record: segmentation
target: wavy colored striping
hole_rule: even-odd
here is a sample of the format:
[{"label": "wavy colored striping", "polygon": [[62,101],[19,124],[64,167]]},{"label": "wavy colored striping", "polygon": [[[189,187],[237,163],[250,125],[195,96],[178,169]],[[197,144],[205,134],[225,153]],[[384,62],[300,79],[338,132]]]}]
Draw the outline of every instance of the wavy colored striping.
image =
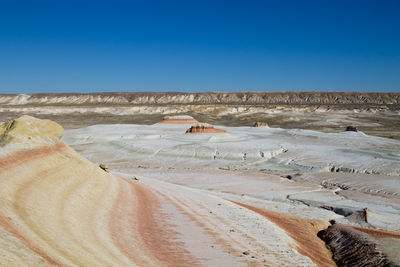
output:
[{"label": "wavy colored striping", "polygon": [[[181,266],[196,265],[197,262],[184,247],[183,243],[177,241],[177,233],[165,222],[164,213],[162,213],[159,200],[153,192],[142,184],[114,176],[100,169],[97,165],[90,162],[61,142],[54,145],[30,150],[20,151],[0,159],[0,204],[0,227],[22,242],[28,249],[24,251],[24,258],[20,259],[22,264],[29,264],[30,257],[38,255],[50,265],[69,266],[73,265],[84,266],[131,266],[137,264],[141,266]],[[11,250],[4,255],[0,255],[0,259],[6,259],[8,255],[13,255]]]},{"label": "wavy colored striping", "polygon": [[61,263],[54,259],[48,255],[43,250],[36,246],[33,242],[29,240],[25,237],[11,224],[9,220],[2,215],[0,215],[0,226],[4,228],[7,231],[12,234],[25,244],[26,246],[39,255],[45,259],[49,264],[53,265],[62,266]]},{"label": "wavy colored striping", "polygon": [[6,170],[17,167],[17,166],[26,162],[32,160],[39,158],[43,156],[48,156],[53,153],[56,153],[64,149],[68,149],[68,146],[61,142],[59,142],[54,145],[46,146],[29,150],[24,150],[13,153],[4,157],[0,158],[0,175],[2,170]]},{"label": "wavy colored striping", "polygon": [[111,231],[117,245],[123,252],[140,265],[145,266],[192,266],[196,264],[196,260],[184,248],[182,243],[174,240],[175,232],[171,230],[169,225],[162,221],[163,214],[160,212],[159,201],[155,195],[148,189],[140,183],[125,179],[119,178],[120,190],[116,204],[113,210],[113,220],[111,223]]}]

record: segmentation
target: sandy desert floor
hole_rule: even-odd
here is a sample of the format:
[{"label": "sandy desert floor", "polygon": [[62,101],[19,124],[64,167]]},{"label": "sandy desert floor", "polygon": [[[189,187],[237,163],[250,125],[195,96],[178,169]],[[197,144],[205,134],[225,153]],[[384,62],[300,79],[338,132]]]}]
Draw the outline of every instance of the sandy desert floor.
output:
[{"label": "sandy desert floor", "polygon": [[[323,252],[325,247],[319,239],[312,239],[319,230],[326,228],[330,220],[349,225],[400,232],[400,141],[371,136],[358,132],[325,133],[316,131],[262,127],[233,127],[215,126],[227,130],[228,134],[184,134],[189,125],[154,124],[149,126],[139,125],[98,125],[80,129],[66,131],[63,140],[91,161],[106,163],[114,174],[129,178],[136,178],[155,189],[161,197],[168,196],[182,211],[196,213],[189,216],[200,225],[207,223],[203,222],[206,212],[218,217],[219,222],[214,222],[214,226],[202,226],[211,238],[232,245],[226,238],[243,232],[253,237],[241,244],[253,244],[236,250],[236,256],[247,250],[253,258],[245,257],[245,262],[273,259],[271,252],[263,251],[279,244],[269,230],[259,228],[260,222],[254,223],[252,219],[225,218],[227,209],[222,207],[229,201],[266,218],[291,238],[292,245],[300,254],[308,257],[321,266],[326,266],[330,251]],[[397,238],[384,237],[386,250],[398,246]],[[201,199],[193,199],[196,193],[212,197],[217,202],[207,203]],[[280,256],[269,262],[284,265],[281,251]],[[176,190],[173,194],[159,191],[161,187]],[[184,200],[180,198],[188,189],[190,193]],[[304,236],[295,227],[309,233]],[[186,227],[178,226],[175,231],[182,231]],[[183,240],[188,239],[181,233]],[[217,237],[222,232],[224,237]],[[317,251],[316,255],[308,254]]]},{"label": "sandy desert floor", "polygon": [[[400,264],[398,252],[400,245],[400,141],[368,135],[362,132],[327,132],[299,129],[213,125],[227,133],[184,133],[192,124],[102,124],[63,131],[57,123],[25,117],[1,125],[0,186],[0,265],[9,266],[253,266],[337,266],[355,266],[353,262],[381,266]],[[110,172],[100,169],[99,164],[106,164]]]}]

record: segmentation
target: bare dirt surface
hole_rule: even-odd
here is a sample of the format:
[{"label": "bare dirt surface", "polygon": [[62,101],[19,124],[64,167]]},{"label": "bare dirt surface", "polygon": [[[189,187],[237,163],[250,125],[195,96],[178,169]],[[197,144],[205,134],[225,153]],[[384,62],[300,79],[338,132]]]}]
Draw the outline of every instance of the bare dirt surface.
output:
[{"label": "bare dirt surface", "polygon": [[23,95],[0,95],[0,121],[6,121],[25,114],[44,119],[50,119],[59,123],[66,129],[80,128],[97,124],[141,124],[148,125],[160,122],[165,116],[188,115],[200,122],[216,125],[233,126],[253,126],[255,122],[260,121],[266,122],[271,127],[278,127],[288,129],[307,129],[325,132],[335,132],[344,131],[349,124],[357,127],[359,131],[372,135],[400,140],[400,93],[319,92],[249,92],[227,93],[208,92],[202,93],[104,93],[82,94],[45,94]]},{"label": "bare dirt surface", "polygon": [[[348,125],[355,125],[359,131],[371,135],[400,140],[400,120],[398,114],[386,113],[360,113],[348,112],[346,113],[333,111],[315,114],[306,110],[303,112],[287,112],[280,114],[257,113],[251,114],[232,114],[220,115],[217,111],[207,114],[191,111],[185,111],[184,114],[192,116],[200,122],[216,125],[233,126],[253,126],[256,121],[266,121],[270,127],[276,128],[293,129],[306,129],[327,132],[340,132],[345,130]],[[66,129],[73,129],[85,127],[98,124],[136,124],[149,125],[157,123],[161,121],[165,114],[155,114],[135,113],[131,115],[115,115],[107,113],[77,113],[42,114],[34,112],[12,112],[4,111],[0,113],[0,121],[7,121],[25,114],[37,117],[43,119],[49,119],[55,121],[60,124]],[[337,121],[333,123],[326,123],[333,118]],[[171,115],[179,115],[183,113],[171,113]]]}]

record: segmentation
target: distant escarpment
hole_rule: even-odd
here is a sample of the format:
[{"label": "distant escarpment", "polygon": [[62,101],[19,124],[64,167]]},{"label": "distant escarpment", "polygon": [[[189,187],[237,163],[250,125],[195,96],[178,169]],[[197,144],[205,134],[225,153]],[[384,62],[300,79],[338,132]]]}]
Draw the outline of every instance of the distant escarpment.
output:
[{"label": "distant escarpment", "polygon": [[152,92],[136,93],[132,92],[120,93],[91,93],[87,94],[71,93],[42,94],[22,95],[11,94],[7,95],[0,95],[0,104],[5,105],[146,105],[179,104],[206,105],[215,104],[236,105],[240,104],[245,105],[347,105],[400,106],[400,92],[394,92],[391,93],[387,92],[211,92],[193,93],[171,92]]}]

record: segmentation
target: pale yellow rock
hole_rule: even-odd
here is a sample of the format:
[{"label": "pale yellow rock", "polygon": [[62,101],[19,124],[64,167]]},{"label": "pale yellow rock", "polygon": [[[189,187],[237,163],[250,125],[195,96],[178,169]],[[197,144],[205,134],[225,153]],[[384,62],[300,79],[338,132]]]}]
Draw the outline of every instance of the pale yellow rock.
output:
[{"label": "pale yellow rock", "polygon": [[0,157],[12,154],[12,153],[23,150],[27,150],[51,145],[57,143],[63,135],[63,128],[58,124],[50,120],[44,120],[35,118],[30,116],[24,115],[17,119],[2,123],[0,123]]},{"label": "pale yellow rock", "polygon": [[50,120],[44,120],[25,115],[20,117],[20,118],[6,122],[0,124],[0,147],[10,143],[17,144],[22,144],[26,143],[33,144],[51,144],[57,142],[62,137],[63,133],[63,128],[58,124]]}]

